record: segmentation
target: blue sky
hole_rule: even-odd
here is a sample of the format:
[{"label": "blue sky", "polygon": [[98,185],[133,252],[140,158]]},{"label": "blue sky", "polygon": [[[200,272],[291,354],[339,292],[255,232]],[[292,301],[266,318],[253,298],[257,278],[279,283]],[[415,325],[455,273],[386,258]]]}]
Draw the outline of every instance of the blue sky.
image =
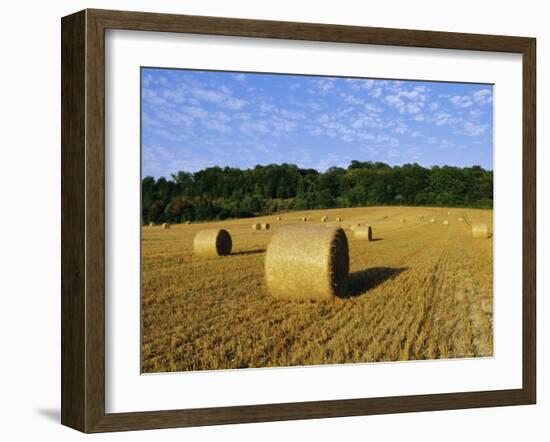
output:
[{"label": "blue sky", "polygon": [[142,68],[142,176],[167,177],[172,173],[182,170],[193,172],[210,166],[250,168],[257,164],[290,163],[323,171],[332,166],[346,167],[351,160],[382,161],[392,165],[416,162],[424,166],[441,165],[469,166],[480,165],[487,169],[493,169],[493,85],[282,75]]}]

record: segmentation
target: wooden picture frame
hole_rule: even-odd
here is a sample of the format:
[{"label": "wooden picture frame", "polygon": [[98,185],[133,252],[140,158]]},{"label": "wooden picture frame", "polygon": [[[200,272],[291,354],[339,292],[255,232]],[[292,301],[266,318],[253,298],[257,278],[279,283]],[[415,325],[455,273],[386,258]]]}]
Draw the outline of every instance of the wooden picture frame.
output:
[{"label": "wooden picture frame", "polygon": [[[302,23],[99,10],[85,10],[62,18],[62,359],[62,424],[84,432],[98,432],[334,417],[529,404],[536,402],[536,60],[536,40],[532,38]],[[523,386],[519,389],[307,402],[107,414],[105,410],[105,144],[105,29],[152,31],[282,39],[501,52],[522,54],[523,66],[523,242]]]}]

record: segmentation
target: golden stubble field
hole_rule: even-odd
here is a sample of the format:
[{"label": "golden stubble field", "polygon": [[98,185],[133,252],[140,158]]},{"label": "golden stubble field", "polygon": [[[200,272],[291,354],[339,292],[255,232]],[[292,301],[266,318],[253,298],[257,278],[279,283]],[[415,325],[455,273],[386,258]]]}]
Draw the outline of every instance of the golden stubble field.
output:
[{"label": "golden stubble field", "polygon": [[[470,222],[485,222],[493,232],[493,212],[488,210],[406,207],[377,207],[284,213],[280,222],[273,216],[186,225],[173,225],[169,231],[158,226],[142,228],[142,369],[144,373],[366,362],[491,356],[493,349],[493,239],[472,239]],[[313,223],[319,223],[322,215],[329,216],[329,224],[342,225],[346,230],[350,248],[350,286],[346,297],[329,302],[293,302],[274,300],[266,290],[263,275],[265,251],[273,232],[281,225],[300,222],[297,218],[308,215]],[[198,230],[211,227],[224,228],[232,234],[233,250],[230,256],[211,258],[196,257],[193,253],[193,238]],[[373,225],[374,241],[356,240],[348,227],[357,222]],[[270,231],[253,231],[250,226],[256,222],[270,222]],[[338,215],[344,219],[340,224],[333,221]]]}]

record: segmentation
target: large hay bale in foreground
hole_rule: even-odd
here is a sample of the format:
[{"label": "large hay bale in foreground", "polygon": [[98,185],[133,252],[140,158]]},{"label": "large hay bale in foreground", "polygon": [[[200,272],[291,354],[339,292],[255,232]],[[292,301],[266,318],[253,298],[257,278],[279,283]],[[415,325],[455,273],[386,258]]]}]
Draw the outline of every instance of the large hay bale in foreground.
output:
[{"label": "large hay bale in foreground", "polygon": [[162,226],[163,229],[170,229],[170,227],[171,227],[169,223],[163,223]]},{"label": "large hay bale in foreground", "polygon": [[232,245],[232,239],[230,234],[224,229],[206,229],[198,232],[195,236],[193,244],[195,254],[203,256],[217,256],[228,255],[231,253]]},{"label": "large hay bale in foreground", "polygon": [[354,236],[356,239],[360,239],[364,240],[365,239],[371,242],[373,238],[371,226],[363,226],[365,227],[360,227],[354,230]]},{"label": "large hay bale in foreground", "polygon": [[256,223],[252,224],[252,230],[261,230],[261,224],[259,223]]},{"label": "large hay bale in foreground", "polygon": [[268,246],[265,261],[265,278],[266,284],[272,296],[277,299],[298,300],[330,300],[335,296],[344,294],[347,288],[349,272],[349,257],[347,236],[341,227],[331,227],[319,225],[291,225],[282,227],[275,232]]},{"label": "large hay bale in foreground", "polygon": [[262,223],[261,226],[261,230],[269,230],[270,228],[270,224],[268,223]]},{"label": "large hay bale in foreground", "polygon": [[472,225],[472,236],[475,238],[488,238],[489,236],[489,232],[487,224],[483,223],[476,223]]}]

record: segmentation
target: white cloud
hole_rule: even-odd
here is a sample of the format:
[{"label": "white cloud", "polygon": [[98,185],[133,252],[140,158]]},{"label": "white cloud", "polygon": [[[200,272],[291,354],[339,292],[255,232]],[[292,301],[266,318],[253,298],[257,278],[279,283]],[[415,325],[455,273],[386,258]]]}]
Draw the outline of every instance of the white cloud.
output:
[{"label": "white cloud", "polygon": [[465,134],[471,136],[477,136],[481,135],[485,133],[489,126],[488,124],[478,124],[470,122],[466,122],[463,127],[464,131]]},{"label": "white cloud", "polygon": [[354,105],[360,105],[364,103],[364,100],[360,98],[349,94],[343,93],[342,92],[340,96],[344,99],[344,100],[346,103]]},{"label": "white cloud", "polygon": [[473,94],[473,98],[475,102],[482,105],[490,103],[492,103],[493,99],[492,91],[488,89],[484,89],[479,91],[478,91]]},{"label": "white cloud", "polygon": [[454,96],[450,98],[450,102],[456,106],[460,108],[464,108],[472,106],[474,104],[472,99],[468,96]]},{"label": "white cloud", "polygon": [[374,89],[369,93],[369,97],[370,96],[374,98],[377,98],[381,96],[382,94],[382,88],[378,87]]}]

